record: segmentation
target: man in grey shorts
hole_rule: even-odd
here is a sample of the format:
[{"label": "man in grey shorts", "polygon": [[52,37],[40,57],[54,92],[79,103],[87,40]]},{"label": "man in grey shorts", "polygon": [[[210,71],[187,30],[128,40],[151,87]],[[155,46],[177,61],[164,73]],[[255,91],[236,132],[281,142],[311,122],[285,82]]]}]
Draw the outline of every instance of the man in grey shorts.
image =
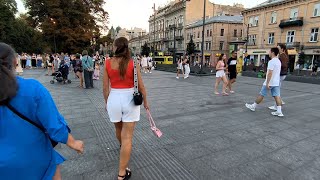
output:
[{"label": "man in grey shorts", "polygon": [[270,90],[271,94],[274,98],[276,102],[277,106],[277,111],[271,113],[272,115],[282,117],[284,116],[282,112],[282,104],[280,96],[280,81],[281,63],[277,56],[278,56],[279,52],[279,48],[271,48],[269,55],[272,59],[269,61],[267,70],[267,74],[266,79],[263,85],[259,95],[253,104],[246,104],[246,107],[252,111],[255,111],[257,105],[261,103],[264,98],[267,94],[268,90]]}]

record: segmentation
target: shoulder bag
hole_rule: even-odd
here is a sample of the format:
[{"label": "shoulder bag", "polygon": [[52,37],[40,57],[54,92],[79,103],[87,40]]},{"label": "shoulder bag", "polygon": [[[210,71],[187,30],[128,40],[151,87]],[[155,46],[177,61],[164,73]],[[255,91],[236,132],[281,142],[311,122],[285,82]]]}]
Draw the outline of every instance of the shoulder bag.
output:
[{"label": "shoulder bag", "polygon": [[138,87],[138,82],[137,67],[137,61],[138,60],[134,59],[134,91],[133,98],[135,105],[140,106],[143,102],[143,95],[139,92]]}]

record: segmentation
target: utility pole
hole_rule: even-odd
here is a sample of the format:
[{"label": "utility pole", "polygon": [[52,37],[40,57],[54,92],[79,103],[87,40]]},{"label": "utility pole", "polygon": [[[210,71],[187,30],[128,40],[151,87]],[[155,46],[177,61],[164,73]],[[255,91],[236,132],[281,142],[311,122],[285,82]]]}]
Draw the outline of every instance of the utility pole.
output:
[{"label": "utility pole", "polygon": [[204,43],[205,27],[205,21],[206,17],[205,14],[206,16],[205,10],[206,12],[206,0],[204,0],[204,4],[203,15],[203,24],[202,39],[202,49],[201,47],[202,51],[201,53],[202,55],[200,70],[200,72],[201,74],[203,70],[203,66],[204,52]]}]

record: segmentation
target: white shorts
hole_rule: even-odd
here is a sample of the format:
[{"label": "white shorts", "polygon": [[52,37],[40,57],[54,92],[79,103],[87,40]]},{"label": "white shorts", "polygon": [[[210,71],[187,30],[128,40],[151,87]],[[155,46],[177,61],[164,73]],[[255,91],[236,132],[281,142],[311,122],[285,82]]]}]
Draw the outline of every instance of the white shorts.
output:
[{"label": "white shorts", "polygon": [[225,71],[224,70],[220,70],[216,72],[216,77],[222,78],[221,77],[225,76]]},{"label": "white shorts", "polygon": [[134,103],[133,98],[134,88],[129,88],[131,89],[111,89],[111,91],[108,98],[107,105],[107,109],[110,121],[114,123],[121,122],[136,122],[140,120],[140,106],[136,106]]}]

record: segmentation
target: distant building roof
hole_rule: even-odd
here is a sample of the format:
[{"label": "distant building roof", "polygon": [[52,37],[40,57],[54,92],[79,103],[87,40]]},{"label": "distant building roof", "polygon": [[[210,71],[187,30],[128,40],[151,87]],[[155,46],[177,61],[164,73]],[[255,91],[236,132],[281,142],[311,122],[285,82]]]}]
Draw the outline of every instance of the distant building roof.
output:
[{"label": "distant building roof", "polygon": [[244,10],[243,13],[248,12],[259,9],[271,6],[280,5],[280,4],[292,1],[294,0],[268,0],[252,8]]},{"label": "distant building roof", "polygon": [[[231,16],[221,15],[223,16],[216,16],[209,18],[205,20],[205,24],[218,23],[231,23],[238,24],[243,23],[243,16],[239,15]],[[188,27],[185,28],[190,28],[202,26],[203,24],[203,20],[198,20],[200,21],[197,21],[186,26]]]}]

